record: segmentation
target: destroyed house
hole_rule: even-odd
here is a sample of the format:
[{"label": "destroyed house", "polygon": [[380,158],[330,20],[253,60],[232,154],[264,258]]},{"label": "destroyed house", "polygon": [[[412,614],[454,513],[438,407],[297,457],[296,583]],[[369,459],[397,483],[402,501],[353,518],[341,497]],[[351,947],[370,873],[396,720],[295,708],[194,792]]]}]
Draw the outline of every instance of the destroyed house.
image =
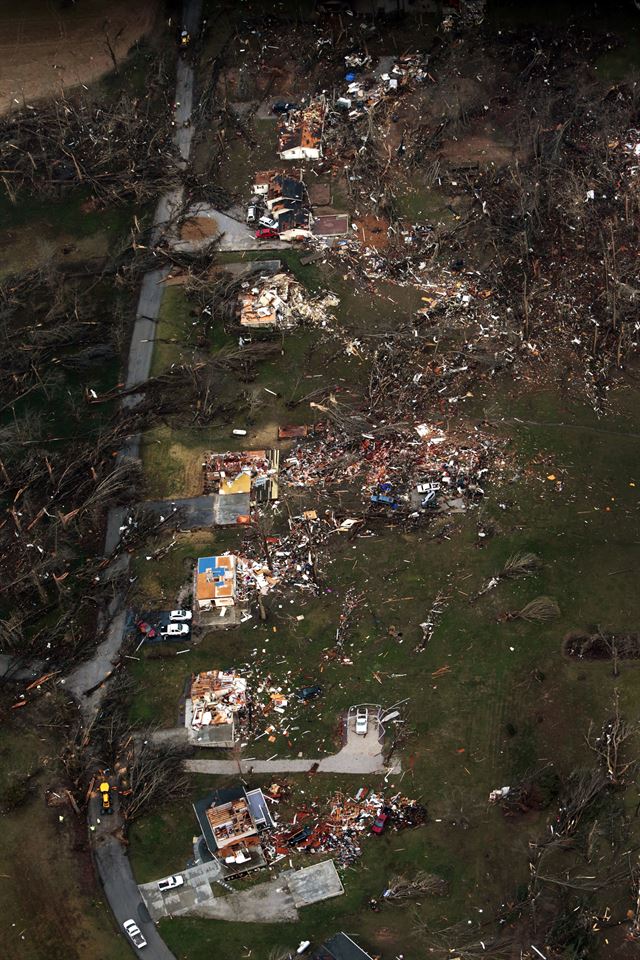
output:
[{"label": "destroyed house", "polygon": [[319,948],[312,955],[310,960],[372,960],[371,956],[365,951],[346,934],[342,932],[338,933]]},{"label": "destroyed house", "polygon": [[246,790],[242,785],[232,788],[215,791],[194,803],[194,811],[207,846],[212,855],[226,859],[244,854],[246,856],[251,847],[261,846],[259,835],[260,831],[272,828],[274,824],[266,804],[265,797],[260,789]]},{"label": "destroyed house", "polygon": [[253,186],[253,193],[258,196],[266,196],[268,193],[270,183],[277,174],[277,171],[273,170],[266,171],[260,171],[255,174]]},{"label": "destroyed house", "polygon": [[214,607],[234,606],[236,594],[236,557],[232,555],[224,555],[211,557],[199,558],[196,566],[194,595],[198,608],[205,610]]},{"label": "destroyed house", "polygon": [[255,328],[271,328],[280,325],[284,316],[283,310],[284,304],[276,294],[270,297],[264,293],[259,296],[252,292],[240,296],[238,305],[240,325]]},{"label": "destroyed house", "polygon": [[279,154],[282,159],[318,159],[322,156],[321,141],[321,127],[308,124],[304,119],[290,129],[285,128],[281,132],[279,138]]},{"label": "destroyed house", "polygon": [[246,708],[247,681],[232,671],[210,670],[193,675],[185,699],[185,724],[191,740],[206,746],[219,747],[233,747],[236,740],[236,716]]},{"label": "destroyed house", "polygon": [[303,239],[311,236],[311,231],[312,219],[308,210],[303,209],[284,212],[278,219],[280,238],[283,240],[292,240]]},{"label": "destroyed house", "polygon": [[[207,454],[203,464],[203,485],[205,494],[216,494],[221,497],[243,494],[258,502],[278,498],[279,450],[257,450],[220,453],[211,452]],[[245,325],[269,325],[265,320],[265,315],[258,312],[255,295],[251,293],[240,298],[240,324]]]},{"label": "destroyed house", "polygon": [[280,122],[278,133],[278,149],[280,158],[285,160],[306,159],[319,159],[322,155],[322,138],[325,109],[324,98],[310,104],[306,107]]}]

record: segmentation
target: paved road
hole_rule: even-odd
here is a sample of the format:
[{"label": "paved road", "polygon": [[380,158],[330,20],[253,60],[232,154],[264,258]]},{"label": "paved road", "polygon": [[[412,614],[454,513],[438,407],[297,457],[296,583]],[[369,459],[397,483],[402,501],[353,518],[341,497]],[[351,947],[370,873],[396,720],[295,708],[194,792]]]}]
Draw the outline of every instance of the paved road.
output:
[{"label": "paved road", "polygon": [[[157,326],[164,290],[162,281],[168,272],[168,267],[147,272],[142,281],[130,346],[125,385],[129,388],[145,381],[149,375]],[[76,698],[86,719],[91,719],[99,707],[105,688],[101,688],[87,698],[84,692],[108,675],[119,652],[125,632],[126,612],[120,609],[120,599],[115,597],[108,610],[109,625],[91,660],[80,665],[66,680],[67,687]],[[192,68],[186,60],[179,59],[177,70],[176,99],[176,127],[174,139],[185,165],[189,155],[193,133],[193,127],[184,127],[182,122],[191,116],[194,76]],[[155,212],[151,237],[152,244],[157,243],[182,203],[184,189],[179,185],[160,198]],[[114,508],[108,512],[105,542],[105,555],[110,555],[119,540],[120,526],[127,508]],[[200,23],[202,0],[184,0],[184,23],[191,34],[196,35]],[[118,460],[139,457],[140,438],[134,435],[129,438],[118,455]],[[127,573],[129,566],[129,555],[124,553],[103,575],[107,578],[117,573]],[[123,406],[134,406],[138,399],[135,394],[123,398]]]},{"label": "paved road", "polygon": [[[146,960],[176,960],[159,935],[141,899],[124,846],[114,833],[121,824],[116,802],[114,815],[107,818],[100,817],[99,801],[95,798],[90,801],[88,816],[92,849],[97,868],[108,901],[121,930],[123,921],[133,918],[148,941],[144,953]],[[164,288],[162,281],[167,268],[149,272],[143,278],[129,352],[126,387],[134,387],[148,378],[151,365],[154,341]],[[115,597],[108,612],[110,619],[105,638],[98,646],[91,660],[83,664],[66,679],[67,687],[75,695],[86,720],[91,719],[98,710],[105,690],[104,685],[90,697],[84,697],[84,691],[107,676],[122,644],[126,623],[126,611],[120,610],[121,598]],[[194,128],[182,124],[191,114],[194,77],[193,69],[186,61],[180,60],[177,67],[175,141],[185,166],[189,155]],[[161,198],[155,212],[151,240],[156,243],[183,202],[183,187],[177,187]],[[184,0],[183,23],[194,37],[200,25],[202,0]],[[105,551],[109,555],[117,542],[123,511],[117,510],[109,512],[106,534]],[[139,456],[139,436],[129,437],[119,455],[120,459]],[[110,569],[129,570],[129,554],[123,554]],[[135,405],[135,395],[125,398],[125,406]]]},{"label": "paved road", "polygon": [[117,799],[117,795],[113,794],[114,812],[112,816],[101,816],[98,798],[92,798],[90,802],[88,820],[91,831],[92,849],[97,869],[108,901],[122,935],[128,940],[127,936],[122,929],[122,924],[129,919],[134,919],[147,941],[147,946],[144,951],[145,960],[175,960],[174,956],[163,941],[150,918],[134,879],[124,845],[114,834],[121,826]]}]

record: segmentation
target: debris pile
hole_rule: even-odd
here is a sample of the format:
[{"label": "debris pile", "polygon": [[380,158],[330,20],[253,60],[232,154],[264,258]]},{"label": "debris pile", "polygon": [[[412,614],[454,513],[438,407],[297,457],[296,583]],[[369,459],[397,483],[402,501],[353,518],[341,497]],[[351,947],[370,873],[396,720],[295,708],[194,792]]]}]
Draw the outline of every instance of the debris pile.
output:
[{"label": "debris pile", "polygon": [[[240,451],[220,453],[212,452],[206,454],[203,464],[203,485],[205,494],[229,495],[256,492],[259,499],[277,499],[278,491],[278,474],[279,452],[272,450],[260,450],[256,451]],[[262,490],[264,497],[259,496]]]},{"label": "debris pile", "polygon": [[343,422],[343,426],[328,430],[324,437],[296,447],[282,465],[281,479],[290,486],[331,488],[332,484],[350,482],[357,486],[360,496],[374,506],[411,511],[430,509],[464,509],[482,498],[487,477],[504,466],[499,445],[476,428],[471,434],[446,431],[436,424],[419,423],[410,428],[403,423],[389,428],[376,427],[354,435],[348,422]]},{"label": "debris pile", "polygon": [[[335,107],[346,115],[350,122],[365,117],[368,112],[387,98],[395,98],[413,83],[421,83],[433,80],[427,69],[428,56],[417,52],[399,57],[387,72],[376,75],[363,73],[358,76],[351,72],[347,73],[347,84],[345,92],[336,100]],[[348,54],[345,58],[345,64],[348,69],[357,65],[360,67],[371,64],[371,58]]]},{"label": "debris pile", "polygon": [[230,725],[234,723],[234,716],[246,708],[247,696],[247,680],[232,671],[212,670],[199,673],[193,676],[190,689],[191,709],[190,726],[197,731],[204,726]]},{"label": "debris pile", "polygon": [[[313,854],[330,852],[337,862],[346,866],[356,861],[362,855],[361,840],[364,833],[379,833],[386,829],[398,831],[417,827],[427,822],[428,816],[427,809],[421,804],[398,793],[387,800],[383,796],[361,788],[353,798],[339,792],[330,799],[328,811],[321,812],[317,801],[301,807],[287,828],[280,824],[273,832],[267,847],[267,854],[272,860],[288,854],[295,850]],[[375,823],[381,825],[372,831]]]},{"label": "debris pile", "polygon": [[329,311],[337,306],[339,301],[335,295],[327,292],[321,296],[309,296],[303,285],[284,272],[273,275],[263,275],[254,280],[242,282],[237,308],[237,315],[240,326],[253,329],[289,329],[301,324],[308,324],[324,328],[332,317]]}]

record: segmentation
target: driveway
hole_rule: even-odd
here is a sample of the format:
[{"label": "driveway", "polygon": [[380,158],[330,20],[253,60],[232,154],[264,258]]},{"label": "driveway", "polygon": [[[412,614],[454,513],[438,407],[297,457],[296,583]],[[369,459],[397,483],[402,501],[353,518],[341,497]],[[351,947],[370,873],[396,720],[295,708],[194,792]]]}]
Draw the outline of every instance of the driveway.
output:
[{"label": "driveway", "polygon": [[318,773],[371,774],[400,773],[400,766],[396,763],[390,766],[385,765],[382,750],[382,745],[378,738],[374,720],[370,721],[370,729],[365,737],[355,734],[355,720],[351,718],[348,725],[347,741],[341,750],[330,756],[316,759],[306,758],[262,760],[243,759],[233,760],[194,759],[185,761],[185,767],[189,772],[220,775],[256,774],[260,773],[271,774],[286,772],[306,772],[317,764]]},{"label": "driveway", "polygon": [[[262,241],[255,238],[255,227],[251,228],[243,221],[217,210],[208,203],[198,203],[189,208],[187,216],[193,218],[213,219],[217,226],[216,235],[224,234],[219,240],[215,240],[216,250],[227,251],[279,250],[291,248],[291,244],[278,240]],[[172,245],[176,251],[187,252],[196,252],[205,249],[214,243],[214,236],[208,236],[198,240],[173,240]]]},{"label": "driveway", "polygon": [[184,885],[161,894],[155,882],[141,885],[139,889],[151,917],[156,921],[163,917],[195,916],[239,922],[261,923],[291,922],[299,919],[298,908],[342,895],[344,890],[333,861],[329,859],[298,870],[288,870],[271,880],[267,880],[244,891],[221,892],[216,896],[214,891],[221,872],[216,860],[182,870]]}]

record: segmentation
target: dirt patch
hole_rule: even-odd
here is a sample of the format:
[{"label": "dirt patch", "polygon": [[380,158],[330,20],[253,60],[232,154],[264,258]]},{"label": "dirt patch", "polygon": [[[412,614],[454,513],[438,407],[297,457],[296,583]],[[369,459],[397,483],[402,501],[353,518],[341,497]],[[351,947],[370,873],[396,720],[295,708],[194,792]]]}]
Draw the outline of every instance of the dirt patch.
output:
[{"label": "dirt patch", "polygon": [[326,182],[314,182],[308,186],[309,199],[313,207],[328,207],[331,203],[332,195],[331,188],[331,184]]},{"label": "dirt patch", "polygon": [[378,250],[386,249],[389,244],[388,228],[389,224],[389,220],[371,215],[362,216],[361,215],[356,218],[358,240],[359,238],[365,246]]},{"label": "dirt patch", "polygon": [[209,238],[216,235],[219,231],[218,225],[215,219],[211,217],[195,217],[185,221],[182,226],[180,232],[180,239],[187,241],[198,241]]},{"label": "dirt patch", "polygon": [[24,0],[17,9],[14,5],[4,5],[5,9],[0,14],[0,57],[3,67],[0,83],[0,111],[5,112],[14,107],[60,93],[79,84],[92,82],[114,69],[108,46],[109,42],[117,60],[124,59],[134,43],[153,28],[159,5],[153,0],[143,0],[133,5],[127,0],[87,0],[80,5],[45,4],[38,0]]},{"label": "dirt patch", "polygon": [[78,238],[70,235],[54,235],[53,231],[44,224],[40,223],[0,233],[0,277],[19,272],[26,269],[35,269],[62,257],[71,262],[77,262],[104,258],[108,251],[108,235],[100,230],[87,237]]},{"label": "dirt patch", "polygon": [[571,632],[564,637],[562,644],[562,652],[568,659],[600,661],[635,660],[640,659],[640,635],[635,633],[627,634],[611,634],[603,632],[597,632],[592,634],[576,632]]},{"label": "dirt patch", "polygon": [[472,164],[482,168],[492,165],[503,166],[513,162],[516,151],[512,146],[498,140],[489,124],[480,124],[471,128],[471,132],[460,139],[450,140],[443,144],[438,153],[440,159],[450,164]]}]

